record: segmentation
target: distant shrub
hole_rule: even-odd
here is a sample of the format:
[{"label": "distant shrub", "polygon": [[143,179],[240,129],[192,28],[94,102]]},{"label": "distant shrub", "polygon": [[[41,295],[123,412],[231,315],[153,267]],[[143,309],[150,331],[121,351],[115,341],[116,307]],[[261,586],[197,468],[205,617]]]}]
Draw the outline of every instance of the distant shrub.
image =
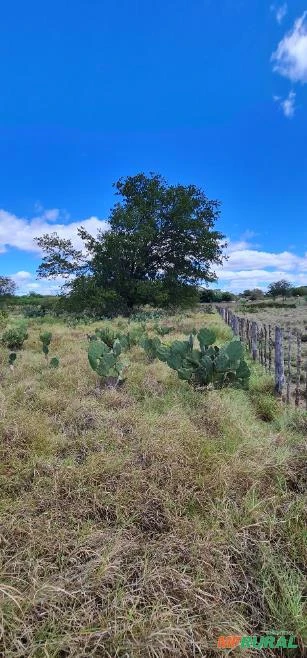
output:
[{"label": "distant shrub", "polygon": [[2,335],[1,342],[7,347],[12,350],[17,350],[22,348],[24,342],[28,337],[27,328],[23,325],[18,325],[8,328]]},{"label": "distant shrub", "polygon": [[136,322],[144,322],[152,320],[158,320],[164,317],[165,315],[165,311],[161,310],[153,310],[151,311],[141,311],[134,313],[130,316],[130,320]]},{"label": "distant shrub", "polygon": [[33,318],[44,317],[45,315],[45,311],[42,307],[38,306],[26,306],[23,310],[23,314],[25,318]]}]

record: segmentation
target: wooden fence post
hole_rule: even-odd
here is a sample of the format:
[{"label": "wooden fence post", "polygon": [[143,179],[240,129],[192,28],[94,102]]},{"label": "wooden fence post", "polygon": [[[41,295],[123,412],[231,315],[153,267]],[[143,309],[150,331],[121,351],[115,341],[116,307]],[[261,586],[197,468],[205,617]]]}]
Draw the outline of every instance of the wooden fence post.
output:
[{"label": "wooden fence post", "polygon": [[267,327],[268,326],[264,325],[264,364],[266,371],[267,369]]},{"label": "wooden fence post", "polygon": [[275,391],[278,395],[282,395],[283,388],[284,384],[284,369],[283,346],[283,329],[276,325],[275,330]]},{"label": "wooden fence post", "polygon": [[296,380],[295,401],[295,405],[299,407],[300,393],[300,386],[301,364],[301,335],[298,330],[297,333],[297,359],[296,376]]},{"label": "wooden fence post", "polygon": [[264,335],[263,328],[261,328],[259,334],[259,359],[262,366],[264,363],[264,354],[263,347]]},{"label": "wooden fence post", "polygon": [[252,354],[253,360],[257,360],[258,356],[258,347],[257,343],[258,331],[258,326],[256,322],[252,322],[251,332],[252,346]]},{"label": "wooden fence post", "polygon": [[269,373],[271,373],[272,367],[272,344],[271,329],[271,325],[269,325],[268,338],[268,357]]},{"label": "wooden fence post", "polygon": [[234,321],[233,326],[234,333],[237,337],[240,333],[240,329],[239,328],[240,324],[239,321],[239,317],[235,315],[234,317]]},{"label": "wooden fence post", "polygon": [[287,341],[287,386],[286,401],[288,405],[290,402],[290,398],[291,376],[291,339],[292,337],[290,325],[288,328]]}]

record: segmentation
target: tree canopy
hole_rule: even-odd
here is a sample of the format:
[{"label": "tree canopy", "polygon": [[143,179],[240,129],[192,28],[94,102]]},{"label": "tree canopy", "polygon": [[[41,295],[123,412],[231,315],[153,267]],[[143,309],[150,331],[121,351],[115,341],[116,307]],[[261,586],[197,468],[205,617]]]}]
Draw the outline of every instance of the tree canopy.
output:
[{"label": "tree canopy", "polygon": [[281,280],[270,284],[268,288],[268,295],[274,298],[274,299],[279,296],[282,296],[284,300],[289,295],[292,288],[291,284],[287,281],[285,280]]},{"label": "tree canopy", "polygon": [[15,281],[10,278],[11,277],[4,276],[0,276],[0,295],[1,297],[14,295],[16,291],[16,286],[17,288]]},{"label": "tree canopy", "polygon": [[179,303],[188,297],[193,298],[197,291],[197,284],[202,281],[211,282],[217,279],[212,266],[221,264],[223,260],[224,236],[214,228],[220,213],[220,203],[216,200],[209,200],[201,189],[193,185],[168,185],[160,175],[154,174],[146,177],[144,173],[118,180],[115,184],[116,194],[122,199],[114,205],[110,213],[108,230],[94,237],[81,227],[78,233],[84,243],[84,251],[76,250],[70,240],[62,240],[55,232],[35,239],[45,254],[38,270],[38,277],[62,276],[71,278],[71,301],[78,299],[81,305],[99,300],[99,305],[125,305],[130,309],[136,304],[148,302],[163,305]]}]

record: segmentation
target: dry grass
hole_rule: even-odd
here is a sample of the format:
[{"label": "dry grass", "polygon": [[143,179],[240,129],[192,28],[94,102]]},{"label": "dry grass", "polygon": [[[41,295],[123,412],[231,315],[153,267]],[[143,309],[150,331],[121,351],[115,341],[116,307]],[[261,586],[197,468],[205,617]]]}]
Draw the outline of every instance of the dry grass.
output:
[{"label": "dry grass", "polygon": [[[273,420],[260,418],[259,395],[269,395],[265,384],[253,380],[251,392],[227,391],[202,393],[191,389],[161,362],[148,363],[142,349],[134,348],[129,356],[131,363],[124,386],[116,390],[99,389],[95,375],[86,362],[87,328],[70,329],[59,324],[53,326],[55,352],[61,359],[59,370],[48,370],[38,349],[39,322],[30,323],[29,339],[12,373],[6,366],[6,351],[1,351],[2,375],[0,401],[1,463],[0,467],[1,503],[0,655],[6,658],[50,657],[190,658],[194,656],[216,656],[216,639],[221,634],[260,634],[272,629],[292,631],[301,642],[300,656],[306,636],[306,610],[304,606],[306,548],[306,447],[303,436],[304,416],[278,409]],[[226,329],[218,317],[197,314],[180,321],[175,317],[170,319],[176,337],[191,324],[198,327],[208,323],[217,325],[222,340]],[[279,655],[271,650],[244,653],[244,655]]]}]

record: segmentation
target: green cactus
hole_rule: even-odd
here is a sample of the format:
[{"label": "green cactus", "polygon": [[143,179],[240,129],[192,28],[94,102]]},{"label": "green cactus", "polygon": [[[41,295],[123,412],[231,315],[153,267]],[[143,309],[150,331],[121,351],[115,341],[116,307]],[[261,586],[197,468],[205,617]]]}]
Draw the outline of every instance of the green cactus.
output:
[{"label": "green cactus", "polygon": [[197,337],[202,351],[209,346],[213,345],[215,343],[216,339],[216,333],[212,330],[205,328],[203,328],[198,332]]},{"label": "green cactus", "polygon": [[109,348],[112,348],[115,340],[119,341],[121,345],[122,351],[126,351],[130,350],[132,346],[139,344],[140,339],[144,332],[141,326],[136,326],[128,331],[128,333],[124,334],[120,332],[114,332],[108,328],[96,329],[94,335],[87,335],[87,337],[90,342],[99,340],[104,342]]},{"label": "green cactus", "polygon": [[91,367],[102,379],[116,386],[119,382],[123,380],[122,375],[125,366],[123,362],[119,361],[119,357],[122,351],[122,347],[119,340],[115,339],[111,349],[103,340],[92,341],[89,346],[88,351],[88,359]]},{"label": "green cactus", "polygon": [[153,330],[158,334],[162,336],[166,335],[170,333],[174,330],[174,327],[171,327],[164,325],[159,326],[156,322],[153,327]]},{"label": "green cactus", "polygon": [[10,369],[13,370],[14,368],[14,363],[17,357],[16,353],[15,352],[11,352],[9,355],[9,360],[8,358]]},{"label": "green cactus", "polygon": [[[174,341],[170,346],[159,344],[154,352],[154,357],[167,363],[170,368],[177,371],[179,378],[201,386],[213,385],[216,389],[226,386],[231,386],[247,388],[250,375],[250,371],[244,359],[244,348],[240,341],[234,340],[224,345],[220,348],[213,346],[216,336],[214,332],[205,328],[200,330],[197,335],[200,349],[194,349],[194,334],[190,335],[189,339],[185,341]],[[143,343],[144,349],[150,349],[151,345],[148,341],[153,340],[147,338]]]},{"label": "green cactus", "polygon": [[44,332],[44,333],[40,335],[40,340],[42,343],[42,350],[45,355],[46,359],[48,359],[49,347],[52,337],[52,333],[50,332]]},{"label": "green cactus", "polygon": [[139,343],[142,348],[144,349],[149,360],[149,361],[153,361],[157,356],[157,352],[161,345],[161,343],[160,339],[156,337],[154,338],[150,338],[145,334],[141,339]]}]

